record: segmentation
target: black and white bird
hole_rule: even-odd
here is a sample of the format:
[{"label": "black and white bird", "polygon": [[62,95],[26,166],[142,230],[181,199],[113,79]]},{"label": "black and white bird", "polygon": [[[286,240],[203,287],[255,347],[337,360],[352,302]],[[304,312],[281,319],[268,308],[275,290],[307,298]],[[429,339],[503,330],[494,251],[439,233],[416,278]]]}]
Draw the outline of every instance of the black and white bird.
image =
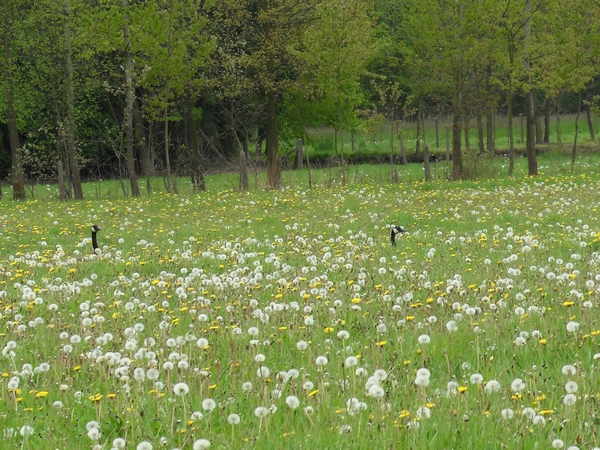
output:
[{"label": "black and white bird", "polygon": [[101,228],[96,224],[95,224],[91,226],[92,244],[94,253],[98,253],[99,245],[98,247],[97,236],[97,232],[101,230]]},{"label": "black and white bird", "polygon": [[402,226],[398,226],[394,225],[391,228],[391,242],[393,246],[396,246],[396,235],[403,233],[406,233],[406,231]]}]

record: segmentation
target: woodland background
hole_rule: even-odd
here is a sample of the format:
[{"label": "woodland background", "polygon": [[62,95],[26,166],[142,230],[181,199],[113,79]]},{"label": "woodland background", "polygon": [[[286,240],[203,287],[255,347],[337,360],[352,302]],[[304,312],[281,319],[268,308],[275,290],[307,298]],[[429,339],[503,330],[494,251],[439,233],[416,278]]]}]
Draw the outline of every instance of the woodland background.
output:
[{"label": "woodland background", "polygon": [[[536,151],[550,140],[550,117],[556,117],[557,138],[560,143],[560,117],[567,112],[575,116],[574,141],[570,143],[575,162],[580,125],[586,117],[590,140],[595,141],[593,115],[599,103],[600,0],[232,0],[210,1],[172,0],[0,0],[0,178],[11,184],[14,199],[26,198],[25,182],[58,181],[63,198],[83,198],[82,180],[112,178],[128,180],[127,193],[140,195],[138,176],[143,176],[150,192],[152,175],[163,175],[168,190],[177,191],[176,176],[191,176],[195,191],[205,190],[205,173],[238,169],[249,164],[267,170],[267,188],[278,188],[285,163],[298,167],[303,158],[296,146],[299,138],[310,147],[317,129],[332,129],[331,161],[343,165],[345,152],[354,151],[355,137],[375,133],[385,125],[401,150],[400,163],[429,160],[429,146],[424,138],[425,123],[443,121],[447,129],[450,178],[467,179],[478,159],[500,152],[509,158],[509,176],[513,170],[518,126],[522,122],[529,175],[537,174]],[[509,138],[503,149],[496,144],[496,117],[505,119]],[[402,133],[409,123],[416,127],[414,144],[405,149]]]}]

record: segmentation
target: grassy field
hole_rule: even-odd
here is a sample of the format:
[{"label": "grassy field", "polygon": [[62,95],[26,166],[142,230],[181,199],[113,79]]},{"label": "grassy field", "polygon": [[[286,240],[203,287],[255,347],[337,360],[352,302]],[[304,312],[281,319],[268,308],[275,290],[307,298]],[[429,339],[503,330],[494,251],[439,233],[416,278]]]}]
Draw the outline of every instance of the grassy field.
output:
[{"label": "grassy field", "polygon": [[[313,188],[308,188],[307,173],[284,173],[284,189],[264,192],[260,176],[253,191],[239,194],[235,175],[209,177],[207,193],[192,195],[187,180],[179,180],[180,196],[160,192],[161,180],[154,180],[155,194],[124,199],[116,182],[85,185],[86,201],[59,204],[55,186],[37,186],[29,202],[12,203],[7,192],[0,204],[0,348],[0,425],[3,449],[65,449],[82,448],[175,449],[230,448],[414,449],[599,448],[600,282],[600,161],[596,155],[584,155],[571,175],[568,159],[559,155],[540,156],[540,176],[525,177],[525,161],[519,158],[515,178],[505,178],[505,160],[492,160],[489,179],[456,183],[445,182],[440,162],[436,182],[424,184],[420,165],[399,168],[401,183],[390,183],[390,167],[363,166],[313,171]],[[402,224],[408,231],[391,247],[388,227]],[[93,255],[89,229],[99,223],[100,254]]]},{"label": "grassy field", "polygon": [[[355,135],[355,150],[352,151],[350,133],[343,133],[345,157],[361,155],[380,155],[399,154],[400,144],[396,135],[397,129],[401,129],[407,153],[415,152],[417,135],[416,122],[408,121],[400,121],[395,126],[393,139],[391,125],[387,123],[378,128],[375,133]],[[559,140],[556,116],[552,116],[550,124],[550,145],[545,146],[554,153],[562,151],[566,152],[571,151],[575,134],[575,115],[561,115],[560,134],[561,145],[558,144]],[[330,129],[315,129],[308,132],[308,140],[307,151],[311,157],[317,156],[324,157],[335,154],[335,132]],[[436,144],[436,129],[435,118],[430,118],[425,121],[425,129],[424,138],[428,142],[430,152],[445,154],[447,137],[451,147],[451,134],[446,135],[446,129],[451,127],[451,119],[447,117],[440,117],[438,121],[438,135],[439,148]],[[507,150],[509,146],[508,119],[504,116],[496,116],[495,121],[495,147],[499,150]],[[597,143],[591,141],[586,117],[583,113],[579,119],[579,130],[578,145],[580,149],[598,150]],[[517,115],[513,123],[513,135],[515,148],[522,151],[525,147],[525,141],[521,137],[521,120]],[[474,153],[478,153],[478,134],[475,120],[472,120],[469,134],[470,144]],[[594,130],[600,130],[600,117],[593,116]],[[338,135],[338,150],[342,144],[342,139]]]}]

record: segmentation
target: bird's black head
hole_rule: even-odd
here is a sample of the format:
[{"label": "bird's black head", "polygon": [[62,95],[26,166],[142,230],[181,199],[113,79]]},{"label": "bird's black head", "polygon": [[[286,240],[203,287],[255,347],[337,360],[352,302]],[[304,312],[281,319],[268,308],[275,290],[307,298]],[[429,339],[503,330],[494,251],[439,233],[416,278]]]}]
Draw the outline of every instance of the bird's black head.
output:
[{"label": "bird's black head", "polygon": [[406,230],[401,226],[393,226],[394,230],[397,234],[400,233],[406,233]]},{"label": "bird's black head", "polygon": [[95,225],[92,225],[91,230],[93,233],[97,233],[96,232],[101,230],[101,229],[97,224],[93,224]]}]

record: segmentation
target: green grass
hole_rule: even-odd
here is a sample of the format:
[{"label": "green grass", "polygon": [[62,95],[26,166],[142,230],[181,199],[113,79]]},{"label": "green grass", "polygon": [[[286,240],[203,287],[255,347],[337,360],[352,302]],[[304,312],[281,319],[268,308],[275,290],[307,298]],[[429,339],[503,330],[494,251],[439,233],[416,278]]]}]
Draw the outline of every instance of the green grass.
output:
[{"label": "green grass", "polygon": [[[449,183],[440,174],[433,183],[423,184],[420,165],[401,167],[401,183],[391,183],[387,166],[363,166],[313,171],[313,189],[308,189],[307,172],[285,172],[281,191],[265,191],[260,177],[256,191],[238,193],[233,174],[209,177],[207,193],[192,194],[187,180],[179,179],[180,195],[160,193],[161,180],[154,180],[155,194],[124,199],[116,182],[85,185],[86,201],[58,203],[54,186],[34,188],[35,198],[22,203],[0,201],[0,309],[2,313],[0,375],[0,427],[4,437],[2,448],[112,448],[113,439],[123,437],[130,449],[147,440],[156,448],[192,448],[195,440],[208,439],[213,449],[350,448],[476,449],[550,448],[556,439],[588,450],[598,446],[600,320],[597,313],[600,296],[599,160],[596,155],[583,155],[572,175],[567,157],[541,155],[539,177],[526,177],[525,160],[519,159],[515,176]],[[90,224],[100,223],[101,257],[91,257]],[[409,230],[392,248],[387,227],[396,222]],[[423,367],[431,371],[428,387],[415,386],[416,372]],[[564,404],[567,381],[577,382],[576,403]],[[91,440],[85,426],[97,420],[101,435]],[[137,374],[158,368],[157,380],[136,379]],[[498,158],[489,174],[505,174],[505,161]],[[186,383],[190,392],[178,397],[172,389],[179,382]],[[273,409],[261,420],[254,412],[260,406]],[[385,371],[385,380],[367,381],[380,369]],[[285,404],[290,395],[299,399],[297,410]],[[484,386],[494,379],[500,390],[489,393]],[[517,393],[510,386],[519,377],[525,386]],[[227,423],[231,413],[240,414],[240,424]],[[575,375],[563,375],[565,365],[576,366]],[[33,435],[21,437],[23,426],[32,426]],[[207,411],[205,399],[214,399],[216,408]],[[568,331],[568,322],[579,323],[578,331]],[[263,377],[256,372],[263,366],[271,372]],[[327,365],[316,364],[319,356],[327,357]],[[198,347],[199,338],[207,339],[208,347]],[[354,397],[357,408],[347,406]]]},{"label": "green grass", "polygon": [[[390,123],[383,124],[375,133],[368,135],[355,135],[355,150],[352,152],[350,132],[343,132],[344,146],[344,154],[346,158],[366,155],[386,157],[392,152],[399,156],[400,143],[395,135],[398,126],[402,131],[407,154],[414,153],[416,146],[417,131],[415,122],[401,121],[396,126],[393,140]],[[550,126],[550,144],[543,147],[555,152],[571,152],[575,133],[575,115],[563,115],[561,119],[561,147],[558,143],[556,116],[552,116]],[[306,150],[310,157],[319,157],[324,158],[335,155],[335,135],[332,129],[314,129],[308,131],[308,143]],[[444,155],[446,150],[446,142],[448,138],[451,152],[451,130],[448,135],[445,130],[451,126],[451,118],[439,118],[438,123],[438,135],[439,147],[436,146],[435,118],[431,118],[425,121],[425,129],[424,138],[428,143],[430,152]],[[506,116],[496,116],[495,121],[495,146],[498,151],[507,150],[509,146],[508,135],[508,122]],[[598,150],[598,144],[591,141],[586,117],[583,113],[579,119],[579,129],[578,146],[582,151]],[[514,118],[513,127],[514,144],[516,149],[522,151],[525,147],[524,139],[521,139],[521,122],[518,116]],[[470,122],[469,139],[473,153],[478,153],[478,135],[475,119]],[[600,130],[600,118],[593,116],[594,130]],[[338,135],[338,152],[341,147],[341,139]]]}]

